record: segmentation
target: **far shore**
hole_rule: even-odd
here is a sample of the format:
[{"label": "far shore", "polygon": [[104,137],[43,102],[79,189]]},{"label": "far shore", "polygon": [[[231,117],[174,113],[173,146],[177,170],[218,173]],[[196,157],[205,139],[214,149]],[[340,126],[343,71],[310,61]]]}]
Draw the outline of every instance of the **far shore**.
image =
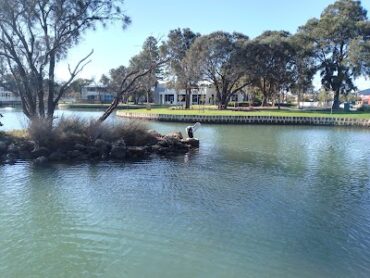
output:
[{"label": "far shore", "polygon": [[242,124],[277,125],[297,125],[320,126],[340,126],[370,128],[370,113],[366,112],[341,112],[331,113],[328,111],[300,111],[278,110],[243,111],[219,110],[183,110],[163,109],[149,109],[121,110],[116,113],[117,116],[129,118],[169,122],[184,122],[191,123],[198,122],[210,124]]},{"label": "far shore", "polygon": [[[262,116],[267,117],[271,116],[278,117],[322,117],[337,118],[360,119],[370,119],[370,111],[356,111],[346,112],[342,110],[340,111],[331,112],[330,110],[308,110],[288,109],[266,108],[256,107],[251,110],[234,110],[230,109],[226,110],[221,110],[205,108],[204,109],[200,106],[188,110],[182,109],[177,109],[176,107],[164,108],[152,108],[150,109],[140,108],[130,111],[134,116],[134,113],[143,114],[170,115],[181,115],[186,116],[190,115],[195,116]],[[122,108],[118,113],[126,112]]]}]

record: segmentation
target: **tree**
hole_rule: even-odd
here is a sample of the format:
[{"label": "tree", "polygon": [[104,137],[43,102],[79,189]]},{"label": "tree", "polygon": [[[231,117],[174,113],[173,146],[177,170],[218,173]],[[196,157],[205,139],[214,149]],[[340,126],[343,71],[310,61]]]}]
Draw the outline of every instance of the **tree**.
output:
[{"label": "tree", "polygon": [[105,82],[102,84],[104,84],[117,93],[109,107],[105,111],[102,115],[98,120],[99,123],[105,121],[118,106],[118,104],[126,98],[131,94],[138,91],[141,86],[139,80],[147,75],[158,67],[159,67],[167,61],[162,60],[152,64],[148,68],[142,69],[131,69],[121,66],[119,68],[110,70],[110,77],[103,76],[101,80]]},{"label": "tree", "polygon": [[368,23],[365,39],[359,38],[353,40],[350,47],[352,50],[349,56],[351,63],[352,63],[359,66],[358,67],[359,72],[366,76],[370,77],[370,23]]},{"label": "tree", "polygon": [[[143,45],[142,50],[139,54],[133,57],[130,61],[130,68],[135,69],[145,69],[149,68],[151,64],[157,62],[161,59],[161,55],[157,39],[150,35],[145,41]],[[134,92],[135,96],[141,96],[145,95],[148,104],[152,95],[152,91],[156,86],[162,74],[162,67],[156,67],[146,75],[141,78],[137,81],[138,85],[137,92]]]},{"label": "tree", "polygon": [[293,85],[291,89],[297,94],[298,98],[298,107],[299,107],[301,99],[305,92],[313,90],[312,80],[317,70],[313,53],[313,44],[305,40],[303,36],[298,32],[298,33],[290,37],[289,42],[292,47],[294,51],[292,57],[296,72]]},{"label": "tree", "polygon": [[129,19],[121,10],[123,0],[18,0],[11,1],[0,0],[0,61],[7,74],[11,75],[21,98],[23,111],[26,116],[31,120],[39,118],[47,119],[51,127],[55,109],[60,99],[78,74],[88,62],[92,52],[80,60],[74,68],[69,67],[70,77],[58,87],[55,81],[55,67],[58,62],[65,58],[70,48],[76,45],[87,30],[95,29],[98,23],[105,25],[110,22],[119,20],[125,26],[129,23]]},{"label": "tree", "polygon": [[319,19],[310,19],[304,26],[300,27],[299,32],[304,35],[307,42],[313,43],[314,47],[314,55],[320,73],[322,85],[327,89],[334,91],[334,96],[333,109],[339,109],[339,97],[341,93],[346,94],[355,89],[354,80],[365,72],[368,65],[358,60],[351,60],[351,57],[364,58],[356,53],[360,49],[352,42],[357,41],[365,42],[369,40],[369,23],[367,20],[367,12],[361,5],[361,1],[345,0],[339,0],[330,5],[324,10]]},{"label": "tree", "polygon": [[81,93],[81,89],[84,87],[89,85],[93,83],[94,81],[95,80],[91,79],[78,78],[74,80],[67,89],[66,91],[66,95],[74,97],[76,97]]},{"label": "tree", "polygon": [[243,89],[250,84],[246,69],[247,62],[244,55],[245,46],[248,41],[248,37],[238,33],[215,32],[208,35],[202,36],[196,39],[189,52],[187,58],[193,66],[194,64],[196,68],[194,72],[198,73],[201,79],[212,83],[216,91],[219,109],[226,109],[231,98],[234,94]]},{"label": "tree", "polygon": [[171,81],[170,83],[175,89],[180,90],[185,90],[185,108],[188,109],[190,108],[190,100],[192,89],[198,88],[199,75],[194,71],[195,69],[194,65],[188,60],[187,55],[188,52],[195,40],[200,34],[192,32],[188,27],[184,29],[179,29],[171,30],[169,33],[167,42],[163,44],[162,51],[169,57],[169,61],[167,69],[168,73],[167,74]]},{"label": "tree", "polygon": [[267,31],[248,43],[245,49],[245,58],[248,62],[249,66],[249,77],[251,80],[252,85],[260,91],[262,95],[262,106],[266,106],[269,100],[273,102],[275,101],[275,97],[283,90],[289,90],[292,86],[297,73],[293,57],[294,57],[295,51],[289,40],[290,34],[284,31]]}]

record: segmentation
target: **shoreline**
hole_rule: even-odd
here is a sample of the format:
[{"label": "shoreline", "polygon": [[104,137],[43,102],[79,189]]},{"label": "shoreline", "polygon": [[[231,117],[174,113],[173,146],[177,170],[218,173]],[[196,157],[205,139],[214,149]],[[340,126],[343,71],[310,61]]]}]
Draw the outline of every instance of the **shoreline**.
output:
[{"label": "shoreline", "polygon": [[135,113],[123,111],[117,111],[115,116],[134,119],[141,119],[155,121],[192,123],[197,122],[209,124],[215,124],[258,125],[295,125],[318,126],[336,126],[351,127],[370,128],[370,119],[338,117],[315,117],[293,116],[261,116],[251,115],[247,116],[217,115],[189,115],[167,114],[143,113]]}]

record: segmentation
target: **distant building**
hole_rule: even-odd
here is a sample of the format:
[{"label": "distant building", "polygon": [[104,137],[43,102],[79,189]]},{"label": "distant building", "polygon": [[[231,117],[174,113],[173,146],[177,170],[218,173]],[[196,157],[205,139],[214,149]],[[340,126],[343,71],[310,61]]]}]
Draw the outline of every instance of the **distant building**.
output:
[{"label": "distant building", "polygon": [[21,99],[19,96],[12,92],[8,91],[1,87],[0,88],[0,106],[7,105],[12,105],[19,104],[21,103]]},{"label": "distant building", "polygon": [[370,88],[359,92],[358,95],[360,97],[363,104],[363,105],[367,106],[370,105]]},{"label": "distant building", "polygon": [[[153,97],[155,104],[164,105],[185,105],[186,94],[184,90],[178,90],[171,88],[165,83],[160,83],[155,89]],[[212,105],[217,104],[217,100],[216,93],[215,89],[209,84],[205,83],[201,83],[198,87],[191,90],[191,94],[190,99],[192,105]],[[235,102],[240,102],[244,101],[244,93],[239,93],[232,96],[230,101]]]},{"label": "distant building", "polygon": [[108,89],[107,87],[99,85],[91,85],[83,87],[82,88],[81,90],[80,101],[84,102],[95,103],[111,103],[116,94]]}]

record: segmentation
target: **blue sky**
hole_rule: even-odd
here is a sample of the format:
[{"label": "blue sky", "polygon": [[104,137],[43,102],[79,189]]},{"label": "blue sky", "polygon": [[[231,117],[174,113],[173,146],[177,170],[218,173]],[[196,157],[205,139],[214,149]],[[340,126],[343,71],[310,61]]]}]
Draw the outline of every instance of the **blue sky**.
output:
[{"label": "blue sky", "polygon": [[[82,57],[94,49],[92,61],[79,76],[86,78],[94,77],[98,80],[102,74],[106,73],[112,68],[122,65],[126,65],[131,57],[139,52],[146,37],[151,36],[164,40],[171,29],[188,27],[197,32],[204,34],[219,30],[231,32],[236,31],[241,32],[252,38],[267,30],[286,30],[293,33],[310,18],[319,17],[324,8],[335,1],[327,0],[281,0],[277,1],[271,0],[190,0],[126,0],[124,8],[132,20],[132,24],[124,31],[117,25],[100,28],[95,32],[91,31],[86,34],[78,46],[72,49],[66,60],[57,67],[57,75],[61,80],[67,77],[67,63],[74,65]],[[370,81],[361,79],[357,82],[359,89],[370,88]],[[370,7],[370,1],[362,1],[362,5],[369,11]],[[319,80],[315,80],[316,85]]]}]

